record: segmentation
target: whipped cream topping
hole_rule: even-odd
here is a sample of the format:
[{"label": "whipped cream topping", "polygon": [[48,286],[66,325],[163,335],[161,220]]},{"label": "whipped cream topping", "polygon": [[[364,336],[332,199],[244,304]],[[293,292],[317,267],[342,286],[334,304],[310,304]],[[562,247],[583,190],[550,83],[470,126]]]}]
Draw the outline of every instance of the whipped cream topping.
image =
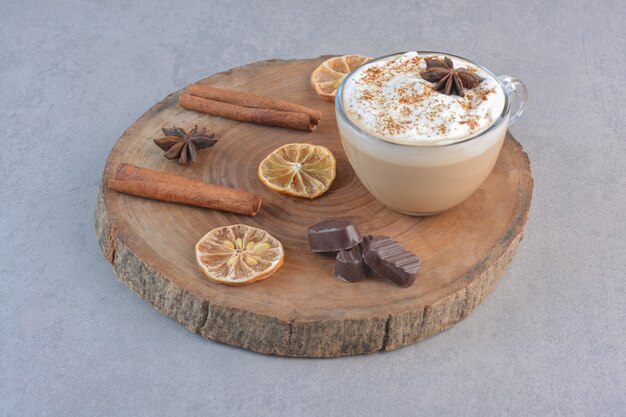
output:
[{"label": "whipped cream topping", "polygon": [[501,114],[505,103],[505,97],[499,82],[480,68],[466,61],[451,57],[455,68],[464,67],[485,79],[476,87],[464,90],[465,96],[446,95],[434,89],[435,84],[421,78],[420,71],[427,69],[424,58],[429,56],[421,56],[416,52],[409,52],[361,66],[346,82],[343,88],[342,101],[344,111],[350,120],[360,128],[375,136],[390,142],[419,145],[438,145],[457,142],[484,130],[493,124]]}]

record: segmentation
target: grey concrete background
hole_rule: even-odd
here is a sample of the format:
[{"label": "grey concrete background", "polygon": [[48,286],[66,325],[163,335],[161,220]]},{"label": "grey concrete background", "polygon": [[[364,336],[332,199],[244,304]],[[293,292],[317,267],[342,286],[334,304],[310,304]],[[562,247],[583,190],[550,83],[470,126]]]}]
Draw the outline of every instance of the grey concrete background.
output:
[{"label": "grey concrete background", "polygon": [[[622,0],[549,2],[534,0],[510,3],[493,0],[456,2],[308,1],[304,2],[98,1],[56,1],[6,0],[0,1],[0,201],[0,416],[195,416],[428,416],[541,416],[626,415],[626,220],[626,152],[624,92],[626,88],[626,6]],[[530,155],[536,184],[530,220],[517,256],[503,280],[472,315],[448,331],[395,352],[329,360],[303,360],[265,356],[205,340],[156,312],[117,281],[95,242],[93,214],[100,174],[109,151],[126,127],[165,95],[212,73],[262,59],[312,57],[327,53],[359,53],[375,56],[408,49],[443,50],[470,57],[500,73],[516,74],[528,84],[531,100],[524,118],[512,130]]]}]

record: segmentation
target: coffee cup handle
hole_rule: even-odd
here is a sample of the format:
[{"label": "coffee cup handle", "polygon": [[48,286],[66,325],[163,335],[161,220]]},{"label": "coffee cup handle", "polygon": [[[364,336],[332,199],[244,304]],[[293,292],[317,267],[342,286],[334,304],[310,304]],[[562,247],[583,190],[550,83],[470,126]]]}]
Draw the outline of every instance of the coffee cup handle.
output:
[{"label": "coffee cup handle", "polygon": [[498,78],[502,83],[509,98],[510,104],[510,109],[509,113],[510,115],[508,125],[511,126],[516,122],[524,112],[528,97],[527,88],[518,78],[508,75],[500,75]]}]

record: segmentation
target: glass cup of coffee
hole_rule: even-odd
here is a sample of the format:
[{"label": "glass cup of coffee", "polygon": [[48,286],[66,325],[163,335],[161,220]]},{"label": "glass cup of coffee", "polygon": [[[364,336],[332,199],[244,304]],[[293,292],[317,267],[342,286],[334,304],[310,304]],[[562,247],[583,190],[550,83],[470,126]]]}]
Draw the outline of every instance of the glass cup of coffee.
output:
[{"label": "glass cup of coffee", "polygon": [[527,90],[522,82],[511,76],[496,76],[491,71],[464,58],[444,53],[420,51],[394,54],[374,59],[360,66],[345,77],[337,90],[335,102],[337,123],[343,146],[350,163],[361,182],[377,200],[392,209],[408,215],[431,215],[447,210],[461,203],[480,187],[492,170],[499,155],[508,127],[517,121],[523,112],[527,97]]}]

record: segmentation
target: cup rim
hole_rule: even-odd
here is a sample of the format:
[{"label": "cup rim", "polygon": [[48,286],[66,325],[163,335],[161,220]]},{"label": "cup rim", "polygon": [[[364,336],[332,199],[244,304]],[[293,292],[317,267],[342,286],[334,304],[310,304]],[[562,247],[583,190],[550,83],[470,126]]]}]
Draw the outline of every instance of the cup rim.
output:
[{"label": "cup rim", "polygon": [[505,102],[501,113],[494,123],[490,125],[487,129],[483,130],[460,141],[450,143],[438,144],[413,144],[392,142],[372,134],[362,129],[353,122],[344,112],[342,102],[343,88],[346,82],[355,74],[356,70],[368,64],[386,59],[390,57],[404,54],[408,52],[398,52],[378,57],[365,62],[352,70],[349,74],[344,77],[336,92],[335,99],[335,108],[336,112],[346,124],[358,132],[368,137],[393,146],[430,148],[452,146],[462,144],[478,138],[486,133],[499,127],[505,120],[510,110],[510,105],[509,94],[505,86],[498,76],[486,67],[460,56],[448,53],[432,51],[414,51],[421,55],[442,55],[460,59],[478,67],[487,73],[495,79],[501,87],[505,97]]}]

